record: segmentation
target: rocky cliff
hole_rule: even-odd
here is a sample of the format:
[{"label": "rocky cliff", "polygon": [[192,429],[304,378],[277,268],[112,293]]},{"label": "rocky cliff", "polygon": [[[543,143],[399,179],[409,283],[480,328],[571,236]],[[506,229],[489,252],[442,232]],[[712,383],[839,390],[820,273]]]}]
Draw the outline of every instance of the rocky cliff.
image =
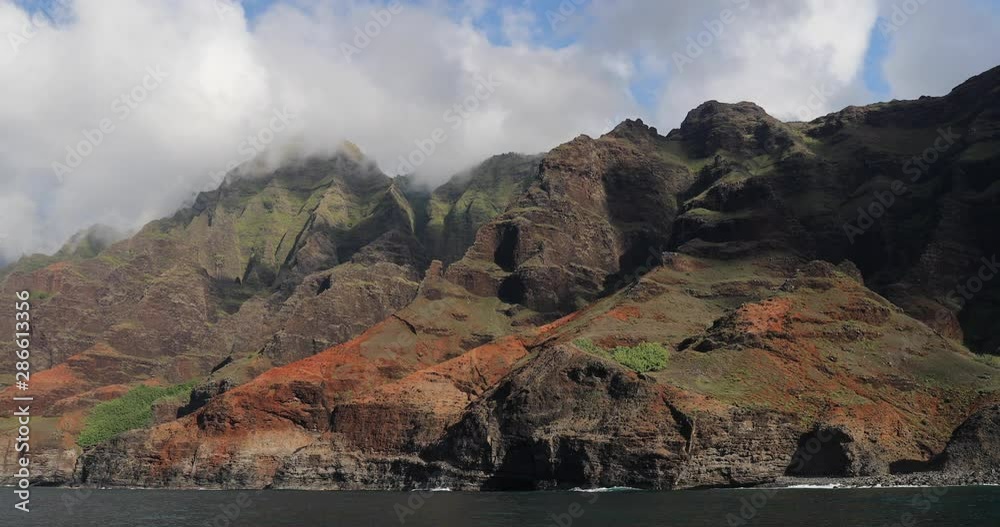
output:
[{"label": "rocky cliff", "polygon": [[[639,121],[626,121],[600,138],[581,136],[540,157],[499,155],[431,192],[418,191],[407,179],[387,177],[355,154],[306,162],[261,178],[233,179],[177,214],[92,255],[15,265],[4,280],[4,291],[27,288],[42,296],[36,340],[50,349],[32,387],[51,424],[42,463],[52,482],[97,485],[383,489],[441,487],[498,489],[628,485],[654,489],[766,484],[790,477],[875,477],[919,471],[996,472],[990,439],[1000,381],[996,352],[996,256],[1000,151],[1000,67],[971,79],[944,97],[854,107],[805,123],[782,123],[751,103],[705,102],[666,136]],[[95,444],[73,445],[81,428],[95,426],[95,404],[124,400],[137,383],[159,386],[194,380],[187,400],[157,403],[147,428],[114,431]]]}]

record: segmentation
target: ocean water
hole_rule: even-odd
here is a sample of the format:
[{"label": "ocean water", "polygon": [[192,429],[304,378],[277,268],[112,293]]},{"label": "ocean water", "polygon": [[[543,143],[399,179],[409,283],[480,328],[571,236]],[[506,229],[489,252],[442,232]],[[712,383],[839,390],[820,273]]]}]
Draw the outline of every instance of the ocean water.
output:
[{"label": "ocean water", "polygon": [[824,489],[803,488],[774,490],[746,489],[658,492],[528,492],[522,493],[239,491],[146,490],[103,490],[32,488],[28,514],[14,508],[13,488],[2,489],[1,526],[78,527],[230,527],[395,526],[418,527],[560,527],[619,526],[642,527],[693,526],[714,527],[744,525],[784,527],[913,527],[1000,527],[1000,487],[954,487],[942,488]]}]

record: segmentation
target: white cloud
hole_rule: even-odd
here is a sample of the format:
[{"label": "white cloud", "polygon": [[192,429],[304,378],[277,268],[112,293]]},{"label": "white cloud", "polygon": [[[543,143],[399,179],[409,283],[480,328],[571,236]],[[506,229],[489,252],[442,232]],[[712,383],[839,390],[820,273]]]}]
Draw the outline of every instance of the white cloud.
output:
[{"label": "white cloud", "polygon": [[14,192],[0,194],[0,246],[5,248],[4,253],[0,254],[0,262],[6,261],[9,254],[18,254],[36,249],[37,240],[43,236],[35,223],[25,221],[26,218],[33,218],[38,214],[33,199],[28,196]]},{"label": "white cloud", "polygon": [[713,99],[725,102],[754,101],[774,116],[785,119],[812,118],[842,107],[845,102],[864,102],[865,91],[860,88],[861,68],[877,13],[877,0],[838,1],[830,0],[789,1],[735,0],[719,2],[683,2],[643,3],[632,0],[628,9],[618,9],[617,4],[603,3],[594,6],[602,19],[611,20],[610,24],[596,28],[589,38],[592,46],[640,50],[639,63],[666,69],[667,78],[654,120],[666,129],[678,126],[688,111],[706,100]]},{"label": "white cloud", "polygon": [[[1000,64],[1000,47],[997,42],[1000,31],[1000,7],[973,0],[957,0],[953,2],[898,0],[883,5],[884,21],[881,26],[892,39],[891,49],[884,63],[885,77],[895,98],[910,99],[925,95],[943,95],[970,77]],[[917,4],[919,8],[914,9],[910,2]]]}]

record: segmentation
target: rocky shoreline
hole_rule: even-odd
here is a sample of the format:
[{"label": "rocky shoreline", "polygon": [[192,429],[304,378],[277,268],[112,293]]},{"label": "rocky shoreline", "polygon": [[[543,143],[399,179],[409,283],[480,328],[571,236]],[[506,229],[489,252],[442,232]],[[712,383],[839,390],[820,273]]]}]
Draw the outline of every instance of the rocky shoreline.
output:
[{"label": "rocky shoreline", "polygon": [[[931,472],[843,478],[829,477],[782,477],[768,483],[746,487],[714,486],[671,489],[676,491],[687,490],[716,490],[737,488],[746,489],[764,489],[785,490],[803,488],[830,489],[852,489],[934,487],[957,487],[1000,486],[1000,469],[990,469],[982,471],[962,473]],[[246,488],[167,487],[116,486],[109,487],[74,484],[46,485],[53,488],[113,490],[117,489],[140,490],[251,490],[255,491],[276,490],[298,490],[324,492],[331,492],[326,488],[266,489]],[[649,489],[626,486],[610,488],[601,487],[585,488],[580,487],[538,490],[534,492],[605,492],[628,491],[645,492],[649,491],[660,492],[667,489]],[[461,485],[450,487],[437,487],[430,489],[415,488],[411,489],[364,489],[373,492],[438,491],[485,492],[504,492],[500,490]],[[14,484],[0,485],[0,488],[14,488]]]},{"label": "rocky shoreline", "polygon": [[894,488],[917,487],[952,487],[975,486],[1000,486],[1000,471],[995,468],[983,471],[958,473],[938,472],[927,472],[847,478],[781,478],[772,483],[760,486],[767,488],[790,488],[806,486],[813,487],[858,488]]}]

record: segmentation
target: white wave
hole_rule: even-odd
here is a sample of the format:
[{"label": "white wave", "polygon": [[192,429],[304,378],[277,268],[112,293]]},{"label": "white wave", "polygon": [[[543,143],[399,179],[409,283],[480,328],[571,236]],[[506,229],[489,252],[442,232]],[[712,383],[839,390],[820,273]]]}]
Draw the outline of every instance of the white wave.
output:
[{"label": "white wave", "polygon": [[571,492],[584,492],[588,493],[609,492],[620,492],[637,491],[641,491],[642,489],[635,488],[631,487],[606,487],[590,488],[586,489],[578,487],[574,487],[576,488],[571,489]]}]

